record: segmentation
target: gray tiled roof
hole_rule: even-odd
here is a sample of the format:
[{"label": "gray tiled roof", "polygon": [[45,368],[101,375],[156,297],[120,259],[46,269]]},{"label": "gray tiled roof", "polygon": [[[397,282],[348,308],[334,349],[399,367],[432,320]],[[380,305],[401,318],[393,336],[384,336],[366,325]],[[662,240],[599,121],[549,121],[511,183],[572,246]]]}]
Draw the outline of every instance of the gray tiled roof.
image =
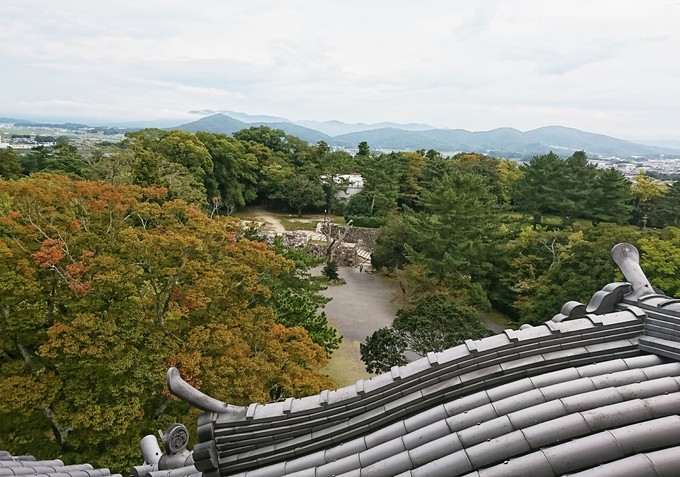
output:
[{"label": "gray tiled roof", "polygon": [[635,247],[622,243],[612,253],[629,282],[609,284],[586,305],[569,301],[557,316],[542,325],[513,330],[436,353],[354,385],[308,397],[240,408],[221,403],[186,387],[174,370],[169,371],[170,389],[205,411],[198,421],[198,443],[193,452],[194,466],[206,476],[274,477],[283,476],[469,476],[562,475],[579,471],[581,475],[680,475],[680,301],[655,292],[638,266]]},{"label": "gray tiled roof", "polygon": [[50,460],[37,460],[32,456],[13,456],[5,451],[0,451],[0,476],[19,476],[26,475],[42,477],[103,477],[107,476],[116,477],[121,477],[120,474],[111,474],[109,469],[95,469],[89,464],[65,465],[64,462],[58,459]]}]

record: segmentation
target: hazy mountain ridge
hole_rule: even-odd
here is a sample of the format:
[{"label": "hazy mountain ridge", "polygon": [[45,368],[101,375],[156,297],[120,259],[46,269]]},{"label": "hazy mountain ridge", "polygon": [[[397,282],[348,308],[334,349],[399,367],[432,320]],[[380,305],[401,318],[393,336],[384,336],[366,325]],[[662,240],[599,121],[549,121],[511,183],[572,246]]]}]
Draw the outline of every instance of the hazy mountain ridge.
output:
[{"label": "hazy mountain ridge", "polygon": [[205,109],[190,111],[190,113],[204,116],[204,118],[216,115],[224,115],[248,124],[290,123],[320,132],[325,135],[332,137],[348,133],[387,128],[396,128],[409,131],[422,131],[436,129],[430,125],[419,123],[403,123],[385,122],[369,124],[367,123],[347,123],[336,120],[323,121],[307,120],[291,120],[279,117],[266,115],[253,115],[241,112],[225,110],[215,110]]},{"label": "hazy mountain ridge", "polygon": [[[560,126],[548,126],[525,132],[512,128],[500,128],[488,131],[473,132],[461,129],[428,129],[408,130],[392,126],[350,132],[333,136],[300,124],[326,124],[331,129],[340,130],[369,125],[355,124],[351,125],[337,121],[318,123],[313,121],[289,122],[256,122],[246,123],[223,114],[216,114],[176,127],[191,132],[201,130],[231,134],[244,128],[260,125],[276,128],[311,143],[315,143],[322,140],[333,146],[355,149],[360,142],[366,141],[372,149],[391,150],[407,150],[432,149],[447,153],[462,151],[482,153],[506,157],[525,158],[553,151],[565,155],[582,149],[593,156],[608,156],[627,157],[636,156],[653,157],[661,155],[680,157],[680,150],[639,144],[603,135]],[[414,123],[413,127],[426,127]]]},{"label": "hazy mountain ridge", "polygon": [[190,132],[206,131],[207,132],[227,134],[231,135],[240,130],[263,125],[276,129],[284,130],[287,134],[295,136],[310,143],[316,143],[322,140],[328,142],[333,138],[320,132],[291,122],[255,122],[247,123],[221,113],[205,117],[193,122],[182,124],[171,129],[179,129]]},{"label": "hazy mountain ridge", "polygon": [[234,132],[251,127],[251,124],[243,122],[237,119],[218,113],[192,122],[186,123],[170,128],[171,129],[178,129],[194,133],[200,131],[215,133],[227,134],[232,135]]},{"label": "hazy mountain ridge", "polygon": [[[323,141],[333,146],[355,150],[360,142],[366,141],[373,150],[436,150],[443,153],[476,152],[503,157],[526,158],[552,151],[564,156],[583,149],[592,157],[605,157],[614,156],[624,158],[639,156],[647,158],[657,158],[664,156],[671,158],[680,158],[680,147],[674,148],[675,142],[668,141],[666,147],[631,142],[604,135],[561,126],[547,126],[524,132],[508,127],[474,132],[462,129],[435,129],[423,124],[413,123],[405,124],[391,123],[367,124],[361,123],[349,124],[338,121],[292,121],[272,116],[235,113],[246,121],[221,113],[216,113],[191,122],[164,128],[184,130],[190,132],[204,131],[231,135],[240,130],[262,125],[281,130],[312,144]],[[19,122],[28,126],[45,125],[26,120],[0,118],[0,122],[14,123]],[[53,127],[82,126],[74,123],[59,124],[54,122]],[[309,126],[320,124],[324,132]],[[340,134],[327,134],[334,131],[351,131]],[[203,110],[194,113],[205,114],[213,111]],[[365,127],[370,129],[354,130]],[[255,119],[272,119],[265,121]]]},{"label": "hazy mountain ridge", "polygon": [[205,116],[212,116],[218,114],[222,114],[246,123],[268,123],[291,122],[291,121],[285,118],[267,115],[253,115],[241,112],[226,110],[214,110],[206,109],[204,110],[198,110],[190,111],[190,114],[195,114]]},{"label": "hazy mountain ridge", "polygon": [[407,123],[403,124],[390,122],[384,122],[372,124],[360,123],[345,123],[341,121],[334,120],[319,122],[320,121],[302,120],[294,123],[316,130],[333,137],[349,133],[365,131],[387,128],[395,128],[408,131],[422,131],[436,129],[426,124],[416,123]]}]

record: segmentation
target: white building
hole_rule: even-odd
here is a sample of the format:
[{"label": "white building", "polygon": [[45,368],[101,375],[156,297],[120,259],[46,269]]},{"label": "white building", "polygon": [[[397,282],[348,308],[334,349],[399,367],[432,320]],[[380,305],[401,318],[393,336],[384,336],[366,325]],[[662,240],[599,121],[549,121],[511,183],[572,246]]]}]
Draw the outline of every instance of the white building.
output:
[{"label": "white building", "polygon": [[339,180],[344,180],[348,181],[348,186],[346,190],[338,192],[338,198],[343,198],[348,199],[354,195],[360,192],[364,187],[364,182],[362,176],[359,174],[346,174],[342,175],[335,176],[336,183],[341,181]]}]

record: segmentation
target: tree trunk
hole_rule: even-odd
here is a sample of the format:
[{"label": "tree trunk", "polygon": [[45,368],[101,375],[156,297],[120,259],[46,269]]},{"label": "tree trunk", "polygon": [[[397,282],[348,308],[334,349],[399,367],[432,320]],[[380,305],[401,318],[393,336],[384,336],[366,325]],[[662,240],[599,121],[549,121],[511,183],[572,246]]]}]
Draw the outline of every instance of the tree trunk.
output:
[{"label": "tree trunk", "polygon": [[44,407],[43,411],[45,415],[50,422],[52,426],[57,432],[60,444],[60,447],[64,450],[70,433],[73,429],[63,427],[56,419],[55,415],[49,407]]}]

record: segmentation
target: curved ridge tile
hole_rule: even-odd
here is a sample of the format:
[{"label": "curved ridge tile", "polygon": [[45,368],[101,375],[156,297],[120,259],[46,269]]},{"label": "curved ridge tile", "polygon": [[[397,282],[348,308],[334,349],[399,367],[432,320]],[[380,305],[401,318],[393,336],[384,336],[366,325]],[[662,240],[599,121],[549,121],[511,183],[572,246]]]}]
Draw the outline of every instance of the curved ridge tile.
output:
[{"label": "curved ridge tile", "polygon": [[594,294],[586,308],[586,313],[600,315],[606,313],[614,312],[616,306],[621,300],[625,294],[629,293],[631,289],[631,283],[610,283],[601,290]]}]

